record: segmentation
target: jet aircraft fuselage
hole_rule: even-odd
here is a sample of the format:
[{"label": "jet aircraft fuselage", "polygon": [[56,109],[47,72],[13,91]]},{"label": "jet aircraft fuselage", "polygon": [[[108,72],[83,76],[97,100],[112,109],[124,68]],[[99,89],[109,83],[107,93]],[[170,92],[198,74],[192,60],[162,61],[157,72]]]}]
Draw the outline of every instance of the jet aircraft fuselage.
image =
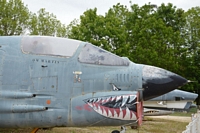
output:
[{"label": "jet aircraft fuselage", "polygon": [[190,107],[194,106],[193,102],[198,96],[198,94],[193,93],[180,90],[176,89],[177,90],[174,90],[161,96],[145,101],[144,102],[143,104],[144,108],[144,112],[143,112],[145,116],[152,115],[150,116],[161,115],[167,115],[172,113],[175,111],[187,111],[191,108]]},{"label": "jet aircraft fuselage", "polygon": [[0,127],[37,127],[82,126],[100,126],[123,125],[130,123],[136,124],[140,121],[142,114],[142,99],[146,100],[152,98],[159,96],[185,84],[187,80],[176,74],[160,68],[140,64],[136,64],[125,58],[120,57],[93,45],[85,42],[62,38],[34,36],[1,36],[0,39]]}]

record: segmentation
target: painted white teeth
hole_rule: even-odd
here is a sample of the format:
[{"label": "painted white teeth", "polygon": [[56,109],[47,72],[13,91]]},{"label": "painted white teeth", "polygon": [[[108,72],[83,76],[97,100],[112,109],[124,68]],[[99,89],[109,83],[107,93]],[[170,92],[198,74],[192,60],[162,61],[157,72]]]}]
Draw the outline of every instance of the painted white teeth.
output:
[{"label": "painted white teeth", "polygon": [[96,112],[98,109],[94,104],[93,108]]},{"label": "painted white teeth", "polygon": [[112,118],[112,114],[110,110],[108,110],[108,117]]},{"label": "painted white teeth", "polygon": [[[93,107],[94,111],[101,115],[114,119],[125,120],[136,120],[137,118],[134,112],[130,110],[129,109],[128,107],[124,108],[127,103],[132,104],[137,104],[137,102],[133,103],[136,97],[135,95],[123,95],[121,96],[116,96],[99,98],[95,98],[89,99],[88,98],[87,103],[92,109]],[[107,103],[111,103],[112,101],[113,107],[111,108],[104,106]]]},{"label": "painted white teeth", "polygon": [[107,98],[105,102],[107,103],[112,97],[108,97],[110,98]]},{"label": "painted white teeth", "polygon": [[132,113],[132,117],[131,120],[134,120],[132,119],[136,120],[137,119],[135,114],[132,112],[130,113]]},{"label": "painted white teeth", "polygon": [[122,104],[121,107],[122,107],[127,103],[128,97],[129,96],[123,96]]},{"label": "painted white teeth", "polygon": [[130,98],[128,103],[130,103],[134,101],[135,100],[135,96],[134,95],[130,95],[129,98]]},{"label": "painted white teeth", "polygon": [[117,96],[116,101],[117,103],[121,98],[121,96]]},{"label": "painted white teeth", "polygon": [[89,103],[92,103],[94,100],[95,99],[89,99]]},{"label": "painted white teeth", "polygon": [[96,102],[98,102],[102,99],[100,98],[98,98],[97,97]]},{"label": "painted white teeth", "polygon": [[104,103],[106,100],[107,99],[102,99],[102,103]]},{"label": "painted white teeth", "polygon": [[115,100],[116,98],[117,97],[113,97],[111,100],[111,102]]},{"label": "painted white teeth", "polygon": [[93,105],[90,103],[88,103],[89,106],[93,108]]},{"label": "painted white teeth", "polygon": [[102,110],[101,110],[100,106],[98,106],[97,111],[99,114],[102,114]]},{"label": "painted white teeth", "polygon": [[117,120],[118,116],[118,115],[116,111],[114,109],[114,118],[116,118]]},{"label": "painted white teeth", "polygon": [[[100,114],[106,117],[112,118],[113,119],[128,120],[135,120],[137,119],[135,114],[127,108],[125,109],[127,110],[122,110],[122,108],[119,108],[119,117],[118,114],[116,111],[117,110],[114,110],[114,114],[113,116],[112,112],[108,109],[101,108],[100,106],[95,107],[95,106],[93,108],[92,103],[91,105],[89,102],[89,104],[94,110],[95,111]],[[109,111],[107,113],[106,109],[107,110]],[[125,112],[125,117],[124,115]]]},{"label": "painted white teeth", "polygon": [[93,103],[95,103],[98,99],[97,98],[93,100]]},{"label": "painted white teeth", "polygon": [[126,120],[130,120],[130,113],[131,113],[129,109],[127,107],[126,110],[126,114],[124,118]]},{"label": "painted white teeth", "polygon": [[121,108],[120,109],[119,117],[117,118],[122,119],[123,119],[123,112]]},{"label": "painted white teeth", "polygon": [[102,115],[107,117],[107,113],[105,109],[103,109]]}]

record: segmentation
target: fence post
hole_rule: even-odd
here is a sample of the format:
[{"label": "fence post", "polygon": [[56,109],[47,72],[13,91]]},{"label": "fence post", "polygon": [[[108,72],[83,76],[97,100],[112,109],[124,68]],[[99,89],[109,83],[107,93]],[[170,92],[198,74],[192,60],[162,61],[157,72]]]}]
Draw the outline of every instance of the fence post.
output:
[{"label": "fence post", "polygon": [[196,114],[192,114],[191,118],[191,122],[186,126],[186,130],[185,130],[181,133],[200,133],[200,111],[196,111],[198,112]]}]

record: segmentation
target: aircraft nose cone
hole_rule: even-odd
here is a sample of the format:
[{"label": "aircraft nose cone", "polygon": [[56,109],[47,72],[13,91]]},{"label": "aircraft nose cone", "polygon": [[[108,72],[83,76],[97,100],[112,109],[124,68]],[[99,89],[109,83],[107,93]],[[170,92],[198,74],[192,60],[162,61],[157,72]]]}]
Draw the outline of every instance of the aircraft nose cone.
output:
[{"label": "aircraft nose cone", "polygon": [[143,72],[142,79],[144,92],[143,90],[143,99],[146,100],[151,99],[169,92],[177,88],[182,86],[187,83],[187,79],[184,78],[179,75],[176,74],[161,68],[155,67],[153,66],[143,65]]},{"label": "aircraft nose cone", "polygon": [[[189,100],[194,101],[198,96],[199,95],[194,93],[188,92],[183,92],[185,91],[182,92],[180,97],[184,100],[186,99]],[[180,89],[179,91],[181,91]]]}]

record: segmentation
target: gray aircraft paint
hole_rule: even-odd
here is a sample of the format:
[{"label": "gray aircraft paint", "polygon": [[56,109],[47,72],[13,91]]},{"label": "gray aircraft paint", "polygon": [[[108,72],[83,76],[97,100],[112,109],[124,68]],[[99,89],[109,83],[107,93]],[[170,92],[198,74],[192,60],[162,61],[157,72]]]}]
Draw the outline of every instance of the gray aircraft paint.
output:
[{"label": "gray aircraft paint", "polygon": [[188,111],[192,105],[193,101],[198,97],[198,94],[193,93],[185,91],[179,90],[175,89],[177,90],[174,90],[161,96],[151,99],[147,101],[144,101],[143,106],[144,104],[144,115],[147,116],[165,115],[167,115],[172,113],[175,111]]},{"label": "gray aircraft paint", "polygon": [[[144,94],[144,99],[149,99],[165,93],[185,84],[187,80],[178,75],[163,69],[151,66],[136,64],[130,61],[126,58],[122,58],[104,50],[87,43],[75,40],[51,37],[29,36],[19,36],[3,37],[0,37],[0,115],[0,127],[38,127],[83,126],[103,126],[122,125],[130,123],[137,125],[138,120],[141,116],[141,110],[139,110],[140,99],[142,99],[142,89]],[[102,100],[101,102],[97,102],[91,103],[89,99]],[[155,72],[160,75],[159,77],[150,75]],[[114,115],[117,110],[119,110],[118,114]],[[144,68],[151,68],[149,71]],[[133,102],[134,97],[137,102]],[[100,110],[103,105],[104,110]],[[161,86],[164,82],[164,88]],[[114,90],[113,86],[117,87]],[[137,109],[134,109],[136,104]],[[114,105],[116,104],[123,104],[121,105]],[[98,51],[98,54],[94,54]],[[107,108],[107,111],[103,111]]]},{"label": "gray aircraft paint", "polygon": [[198,96],[198,94],[190,92],[179,90],[175,89],[177,90],[174,90],[161,96],[151,99],[149,100],[152,101],[178,101],[183,100],[194,101]]}]

